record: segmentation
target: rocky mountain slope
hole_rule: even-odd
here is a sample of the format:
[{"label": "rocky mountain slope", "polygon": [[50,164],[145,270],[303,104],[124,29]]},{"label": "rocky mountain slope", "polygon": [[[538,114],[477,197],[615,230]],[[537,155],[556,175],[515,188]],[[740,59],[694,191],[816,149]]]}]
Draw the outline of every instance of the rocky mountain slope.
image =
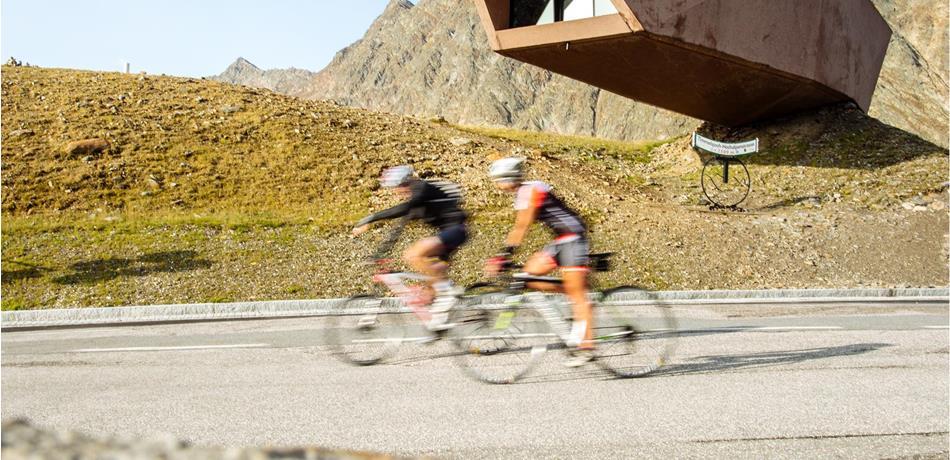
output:
[{"label": "rocky mountain slope", "polygon": [[940,0],[874,0],[875,5],[891,26],[893,33],[870,111],[871,115],[889,124],[917,134],[944,147],[948,146],[948,90],[948,22],[950,15],[947,2]]},{"label": "rocky mountain slope", "polygon": [[360,40],[340,52],[328,66],[319,73],[305,97],[335,100],[343,104],[376,110],[424,116],[441,116],[452,122],[477,125],[485,124],[569,134],[590,135],[609,138],[645,140],[666,138],[684,133],[696,125],[696,121],[677,114],[630,101],[598,89],[498,55],[491,51],[473,4],[469,1],[439,0],[423,0],[414,5],[404,0],[393,0]]},{"label": "rocky mountain slope", "polygon": [[267,89],[287,95],[300,95],[311,85],[316,73],[297,68],[262,70],[242,57],[233,62],[223,73],[210,78],[223,82]]},{"label": "rocky mountain slope", "polygon": [[[700,123],[694,119],[624,99],[612,94],[491,53],[472,3],[453,0],[420,0],[416,6],[406,0],[393,0],[362,39],[343,50],[308,84],[302,81],[286,94],[317,99],[329,99],[347,105],[394,113],[443,117],[452,122],[477,125],[485,124],[620,139],[643,140],[667,138],[688,132]],[[948,115],[947,58],[948,51],[947,4],[939,0],[873,0],[895,31],[871,109],[871,114],[889,124],[908,130],[940,145],[947,146]]]}]

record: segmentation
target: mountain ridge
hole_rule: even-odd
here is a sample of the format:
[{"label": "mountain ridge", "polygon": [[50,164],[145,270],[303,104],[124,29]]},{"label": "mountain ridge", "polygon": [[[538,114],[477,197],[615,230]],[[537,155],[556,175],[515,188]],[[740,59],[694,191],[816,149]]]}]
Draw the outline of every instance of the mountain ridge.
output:
[{"label": "mountain ridge", "polygon": [[297,95],[310,85],[317,73],[293,67],[282,69],[275,69],[263,70],[243,57],[239,57],[220,74],[210,78],[214,80],[234,84],[266,89],[280,93],[293,96]]}]

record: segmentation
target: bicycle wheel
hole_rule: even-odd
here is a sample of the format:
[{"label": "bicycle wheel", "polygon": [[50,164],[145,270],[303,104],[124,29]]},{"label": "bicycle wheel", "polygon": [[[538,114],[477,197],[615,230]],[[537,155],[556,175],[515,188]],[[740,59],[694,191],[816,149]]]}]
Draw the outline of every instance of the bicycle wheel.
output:
[{"label": "bicycle wheel", "polygon": [[406,329],[404,325],[406,313],[402,309],[402,303],[397,299],[365,294],[354,296],[335,306],[332,314],[328,319],[327,340],[333,355],[342,361],[351,364],[364,366],[376,364],[392,356],[405,339]]},{"label": "bicycle wheel", "polygon": [[537,311],[522,305],[517,299],[521,297],[521,293],[480,286],[477,290],[472,291],[463,296],[459,304],[452,312],[452,322],[456,325],[449,337],[459,352],[456,356],[456,361],[466,374],[479,381],[495,384],[513,383],[528,374],[557,338],[550,331],[548,325]]},{"label": "bicycle wheel", "polygon": [[619,377],[624,378],[644,376],[655,371],[667,363],[675,350],[677,334],[677,324],[671,308],[659,301],[653,293],[634,287],[619,287],[604,292],[602,298],[594,310],[594,327],[593,334],[597,348],[595,354],[597,364]]},{"label": "bicycle wheel", "polygon": [[751,189],[751,177],[747,168],[743,162],[736,158],[723,158],[714,156],[704,163],[701,178],[701,186],[704,194],[711,203],[726,208],[737,206],[745,200]]}]

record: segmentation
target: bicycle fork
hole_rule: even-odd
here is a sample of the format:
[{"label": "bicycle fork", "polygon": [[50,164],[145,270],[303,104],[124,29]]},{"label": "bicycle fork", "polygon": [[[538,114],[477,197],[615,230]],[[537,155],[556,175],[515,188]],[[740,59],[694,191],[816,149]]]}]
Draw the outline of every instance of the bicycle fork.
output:
[{"label": "bicycle fork", "polygon": [[[506,304],[510,306],[517,306],[526,301],[530,307],[541,314],[543,320],[550,327],[553,334],[566,344],[569,339],[571,327],[560,312],[554,302],[544,298],[544,294],[538,293],[528,293],[510,297],[506,300]],[[532,346],[531,355],[533,360],[537,359],[546,352],[548,348],[548,344],[540,344]]]},{"label": "bicycle fork", "polygon": [[430,321],[432,317],[430,310],[425,307],[425,302],[422,298],[421,288],[414,286],[412,287],[404,285],[403,280],[408,279],[419,281],[425,280],[428,278],[421,275],[410,274],[406,273],[389,273],[377,275],[376,278],[388,287],[392,292],[396,293],[421,321],[426,322]]}]

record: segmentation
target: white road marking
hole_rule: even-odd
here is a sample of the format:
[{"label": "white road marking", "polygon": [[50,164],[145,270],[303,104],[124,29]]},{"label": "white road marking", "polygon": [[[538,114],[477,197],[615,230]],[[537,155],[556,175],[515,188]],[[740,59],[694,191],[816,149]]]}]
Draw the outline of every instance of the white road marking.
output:
[{"label": "white road marking", "polygon": [[940,326],[922,326],[926,329],[950,329],[950,326],[944,325]]},{"label": "white road marking", "polygon": [[[486,340],[504,338],[526,338],[549,337],[557,337],[557,335],[552,333],[524,333],[526,334],[508,335],[484,335],[474,336],[470,335],[461,337],[460,339],[471,340]],[[388,338],[372,339],[356,339],[349,342],[355,344],[372,343],[401,342],[422,342],[431,341],[434,336],[425,336],[421,337]]]},{"label": "white road marking", "polygon": [[837,326],[761,326],[759,327],[753,327],[748,330],[760,330],[758,331],[769,330],[838,330],[843,329],[843,327]]},{"label": "white road marking", "polygon": [[71,352],[82,353],[107,352],[125,352],[148,351],[167,351],[190,350],[219,349],[246,348],[258,348],[271,346],[270,344],[264,343],[256,343],[254,344],[211,345],[178,346],[158,347],[136,347],[114,348],[95,348],[71,350]]}]

